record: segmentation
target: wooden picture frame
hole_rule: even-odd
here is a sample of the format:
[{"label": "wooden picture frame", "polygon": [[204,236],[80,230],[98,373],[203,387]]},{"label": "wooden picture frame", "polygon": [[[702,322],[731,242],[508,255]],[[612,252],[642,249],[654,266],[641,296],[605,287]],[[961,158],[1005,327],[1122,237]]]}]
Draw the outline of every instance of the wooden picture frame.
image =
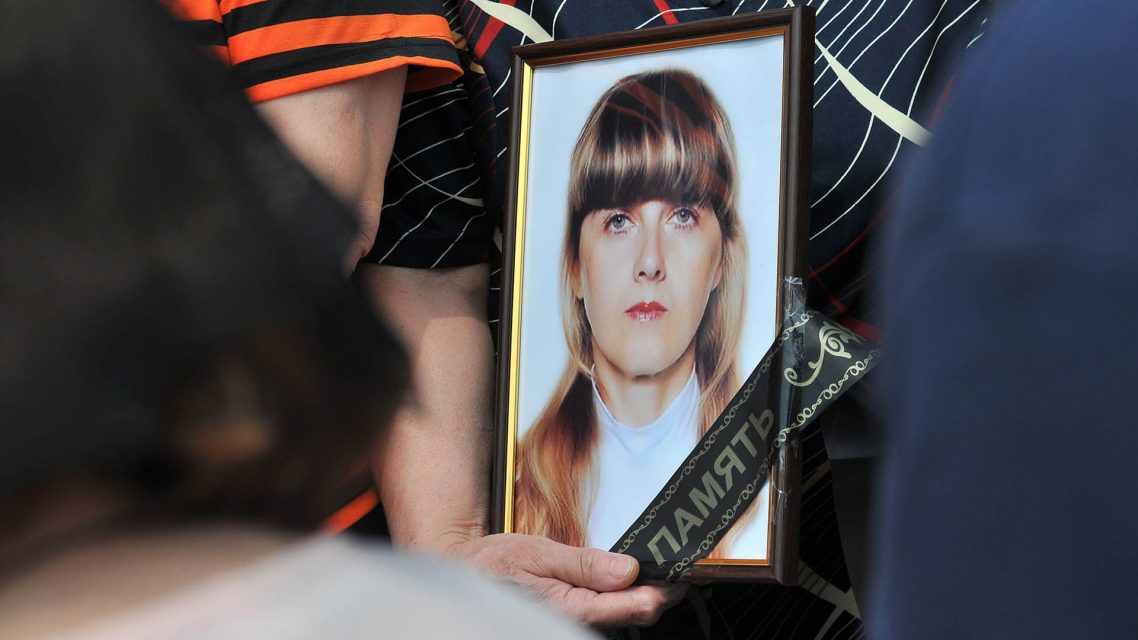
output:
[{"label": "wooden picture frame", "polygon": [[[784,279],[804,276],[811,136],[813,10],[797,8],[514,48],[510,192],[503,242],[503,281],[492,514],[494,531],[540,533],[566,542],[607,548],[625,502],[630,525],[684,456],[652,487],[628,478],[651,477],[660,460],[672,460],[712,409],[731,361],[735,361],[735,392],[775,337],[782,312]],[[797,441],[782,448],[749,522],[737,524],[738,539],[687,571],[683,579],[796,582],[801,461]],[[655,456],[656,441],[641,447],[646,425],[677,435],[665,453]],[[741,287],[748,303],[731,307]]]}]

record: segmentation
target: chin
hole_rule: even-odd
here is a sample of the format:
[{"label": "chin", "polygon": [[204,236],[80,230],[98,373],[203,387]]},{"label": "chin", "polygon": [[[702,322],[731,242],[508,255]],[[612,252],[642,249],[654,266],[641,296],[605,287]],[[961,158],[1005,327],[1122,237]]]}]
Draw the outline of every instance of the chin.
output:
[{"label": "chin", "polygon": [[658,375],[677,363],[683,356],[690,341],[685,344],[676,344],[677,341],[669,336],[653,335],[642,331],[634,333],[626,333],[609,337],[608,344],[619,347],[612,349],[603,349],[604,345],[599,342],[595,344],[606,359],[617,369],[625,375],[631,377],[648,377]]},{"label": "chin", "polygon": [[623,369],[628,376],[635,378],[651,377],[657,375],[663,371],[665,367],[655,366],[647,366],[628,368]]},{"label": "chin", "polygon": [[646,349],[632,352],[623,362],[613,362],[628,375],[634,377],[643,377],[654,376],[661,373],[676,363],[682,353],[672,356],[663,356],[647,357],[643,354],[654,352]]}]

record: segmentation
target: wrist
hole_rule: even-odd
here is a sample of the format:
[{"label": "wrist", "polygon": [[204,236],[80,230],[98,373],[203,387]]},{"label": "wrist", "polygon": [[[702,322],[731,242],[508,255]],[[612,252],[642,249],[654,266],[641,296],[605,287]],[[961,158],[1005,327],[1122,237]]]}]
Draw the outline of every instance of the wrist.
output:
[{"label": "wrist", "polygon": [[480,539],[487,534],[483,523],[466,523],[442,527],[419,527],[415,532],[402,527],[391,526],[391,542],[398,547],[439,555],[454,555],[454,549],[466,543]]}]

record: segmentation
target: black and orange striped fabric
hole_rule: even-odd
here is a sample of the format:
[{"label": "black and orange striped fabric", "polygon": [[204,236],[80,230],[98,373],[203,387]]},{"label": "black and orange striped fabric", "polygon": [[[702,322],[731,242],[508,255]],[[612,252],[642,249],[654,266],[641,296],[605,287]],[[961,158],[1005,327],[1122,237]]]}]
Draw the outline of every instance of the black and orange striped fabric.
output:
[{"label": "black and orange striped fabric", "polygon": [[435,88],[460,76],[462,72],[448,22],[443,16],[441,4],[435,0],[242,0],[164,0],[173,14],[191,28],[198,42],[227,62],[253,102],[259,102],[403,66],[408,66],[407,92]]}]

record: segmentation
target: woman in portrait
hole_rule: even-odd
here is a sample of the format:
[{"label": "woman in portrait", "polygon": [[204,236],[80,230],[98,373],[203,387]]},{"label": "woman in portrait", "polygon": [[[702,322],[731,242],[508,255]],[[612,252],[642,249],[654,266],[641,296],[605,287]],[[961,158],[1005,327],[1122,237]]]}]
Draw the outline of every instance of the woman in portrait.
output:
[{"label": "woman in portrait", "polygon": [[[725,113],[705,83],[691,72],[665,68],[624,77],[605,92],[590,113],[572,154],[562,260],[561,309],[570,360],[547,404],[519,444],[516,527],[519,532],[540,534],[571,545],[609,548],[652,499],[721,412],[738,387],[736,357],[742,329],[747,269],[746,241],[737,209],[735,144]],[[766,547],[736,550],[741,524],[756,518],[746,515],[709,557],[764,557]]]}]

